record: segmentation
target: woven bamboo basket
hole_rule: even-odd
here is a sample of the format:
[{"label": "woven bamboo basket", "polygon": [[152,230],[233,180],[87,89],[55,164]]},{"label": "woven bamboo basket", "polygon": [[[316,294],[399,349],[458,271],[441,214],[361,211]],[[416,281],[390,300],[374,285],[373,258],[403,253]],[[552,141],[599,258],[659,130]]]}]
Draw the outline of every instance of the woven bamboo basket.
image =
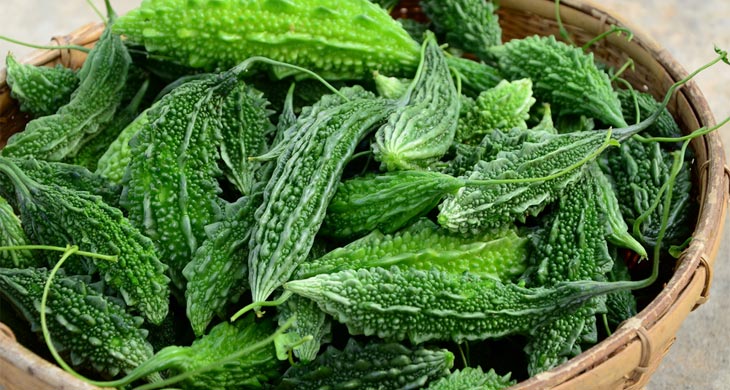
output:
[{"label": "woven bamboo basket", "polygon": [[[663,282],[663,287],[656,297],[635,316],[624,322],[611,336],[562,365],[517,384],[510,389],[639,389],[645,385],[673,343],[680,325],[692,310],[707,301],[714,263],[720,244],[730,188],[730,170],[725,165],[725,159],[719,134],[711,133],[692,141],[695,158],[693,167],[699,208],[692,242],[676,262],[673,273]],[[664,50],[638,29],[588,1],[562,0],[559,13],[565,28],[577,44],[582,44],[615,25],[629,28],[635,35],[632,41],[613,35],[593,47],[594,55],[609,66],[619,67],[631,57],[636,67],[622,75],[637,88],[661,98],[670,85],[686,76],[687,72]],[[0,390],[49,389],[98,389],[74,378],[53,364],[36,355],[18,342],[9,327],[0,322]],[[558,35],[554,0],[500,0],[499,15],[505,41],[530,35]],[[668,108],[685,132],[716,124],[701,91],[691,82],[676,93]],[[0,73],[0,149],[10,135],[22,129],[29,118],[18,110],[17,103],[10,97],[3,69]],[[38,65],[54,65],[59,63],[72,68],[79,68],[87,55],[76,51],[66,50],[36,51],[22,61]],[[53,38],[53,43],[60,45],[72,44],[93,46],[104,27],[100,24],[89,24],[67,35]],[[395,17],[423,18],[416,1],[403,1],[393,12]]]}]

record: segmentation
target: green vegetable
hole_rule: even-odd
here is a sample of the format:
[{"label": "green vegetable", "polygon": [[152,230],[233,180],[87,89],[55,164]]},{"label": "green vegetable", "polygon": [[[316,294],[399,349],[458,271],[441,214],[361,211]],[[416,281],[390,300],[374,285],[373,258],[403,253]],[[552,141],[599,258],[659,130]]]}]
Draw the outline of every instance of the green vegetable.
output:
[{"label": "green vegetable", "polygon": [[262,384],[280,376],[280,363],[277,359],[273,345],[267,344],[255,349],[232,360],[228,359],[225,364],[215,365],[219,361],[225,359],[239,351],[262,341],[274,332],[273,322],[269,320],[255,322],[253,316],[248,316],[233,323],[223,322],[212,328],[210,333],[196,340],[189,346],[171,346],[163,348],[144,364],[145,371],[157,371],[168,370],[175,374],[192,373],[207,366],[208,370],[197,372],[181,381],[181,386],[186,389],[230,390],[245,388],[261,388]]},{"label": "green vegetable", "polygon": [[131,160],[131,149],[129,145],[130,140],[135,136],[140,129],[148,124],[147,111],[143,111],[119,133],[117,137],[109,146],[102,156],[100,156],[97,163],[96,174],[106,178],[110,181],[116,184],[121,184],[124,173]]},{"label": "green vegetable", "polygon": [[416,348],[410,349],[398,343],[381,343],[371,342],[362,347],[351,338],[342,352],[330,347],[314,361],[308,364],[292,366],[286,373],[277,389],[345,389],[349,388],[378,389],[414,389],[423,387],[429,381],[447,375],[453,365],[454,355],[447,350],[441,349]]},{"label": "green vegetable", "polygon": [[31,113],[35,118],[53,114],[61,107],[69,102],[72,94],[79,85],[79,79],[74,71],[64,67],[59,64],[54,67],[36,66],[17,62],[13,55],[9,54],[6,58],[7,73],[6,78],[7,83],[10,88],[11,96],[19,102],[21,111]]},{"label": "green vegetable", "polygon": [[422,0],[420,4],[425,14],[433,24],[437,33],[443,33],[449,45],[473,54],[483,60],[491,59],[491,54],[487,49],[501,44],[502,38],[502,32],[496,12],[497,6],[490,1],[480,0]]},{"label": "green vegetable", "polygon": [[207,238],[195,252],[193,258],[185,267],[182,272],[187,281],[185,296],[187,308],[187,316],[196,335],[201,336],[215,313],[223,318],[228,303],[237,300],[238,296],[248,288],[246,279],[247,273],[247,246],[254,220],[254,212],[260,203],[260,195],[242,198],[227,207],[222,221],[206,226]]},{"label": "green vegetable", "polygon": [[509,80],[528,78],[532,80],[535,97],[550,104],[558,115],[573,114],[581,114],[598,119],[607,125],[626,128],[627,124],[622,115],[621,104],[607,74],[596,67],[592,53],[585,54],[582,49],[557,41],[554,36],[544,37],[532,36],[521,39],[514,39],[500,46],[494,46],[489,50],[498,58],[500,73]]},{"label": "green vegetable", "polygon": [[121,92],[127,79],[127,72],[131,59],[120,37],[111,33],[111,29],[106,29],[92,50],[78,73],[80,83],[69,103],[63,106],[54,114],[38,118],[28,123],[24,131],[17,133],[10,138],[6,146],[2,151],[2,155],[10,157],[19,157],[32,156],[39,159],[58,161],[76,153],[80,144],[87,138],[92,137],[104,127],[113,117],[121,101]]},{"label": "green vegetable", "polygon": [[473,143],[478,142],[483,139],[484,135],[495,129],[509,130],[513,128],[527,129],[526,121],[529,117],[529,110],[536,101],[532,96],[532,82],[528,79],[521,79],[510,82],[503,80],[495,87],[481,93],[473,104],[462,110],[456,132],[456,142]]},{"label": "green vegetable", "polygon": [[[0,246],[20,246],[30,244],[24,231],[20,220],[13,209],[6,199],[0,196]],[[37,261],[29,250],[0,250],[0,268],[24,268],[34,266],[38,266]]]},{"label": "green vegetable", "polygon": [[249,281],[254,302],[263,302],[278,287],[288,280],[300,263],[304,261],[325,215],[326,208],[334,193],[345,164],[362,138],[392,112],[392,102],[372,97],[357,98],[344,102],[337,106],[315,111],[297,121],[294,138],[287,143],[286,149],[278,158],[273,174],[264,191],[263,203],[256,213],[256,223],[250,243],[249,266]]},{"label": "green vegetable", "polygon": [[250,194],[253,186],[256,181],[254,175],[259,163],[249,161],[249,157],[261,155],[267,148],[265,136],[273,127],[269,119],[271,112],[267,110],[268,101],[262,94],[245,84],[241,83],[225,98],[218,114],[221,122],[220,126],[216,126],[217,136],[220,140],[220,152],[224,172],[228,178],[242,194]]},{"label": "green vegetable", "polygon": [[388,118],[388,122],[375,133],[375,142],[372,147],[375,159],[381,162],[381,169],[391,171],[395,170],[412,169],[423,166],[442,157],[447,151],[453,140],[456,128],[456,120],[459,114],[459,95],[453,82],[443,53],[432,34],[428,34],[423,45],[421,60],[416,75],[398,104],[398,109]]},{"label": "green vegetable", "polygon": [[45,185],[56,185],[65,187],[77,191],[84,191],[94,195],[100,196],[104,202],[113,207],[117,207],[122,189],[119,185],[112,183],[105,178],[91,172],[84,167],[60,162],[38,160],[31,157],[32,158],[11,158],[5,159],[16,165],[31,179]]},{"label": "green vegetable", "polygon": [[561,172],[567,172],[551,179],[526,182],[513,182],[484,186],[468,186],[461,189],[453,196],[448,196],[439,207],[440,212],[438,218],[439,224],[453,231],[466,232],[478,232],[517,220],[524,222],[526,217],[539,214],[547,204],[561,196],[567,186],[576,181],[583,175],[585,163],[595,158],[605,147],[616,143],[610,138],[611,132],[593,131],[555,135],[545,134],[534,142],[525,142],[520,149],[501,152],[497,154],[496,158],[489,161],[478,161],[468,179],[473,180],[518,180],[545,177]]},{"label": "green vegetable", "polygon": [[192,257],[194,252],[205,239],[204,227],[220,219],[221,210],[220,189],[216,179],[221,173],[216,160],[218,152],[214,129],[218,124],[217,109],[225,97],[238,83],[235,77],[225,73],[191,81],[183,84],[166,95],[147,112],[147,123],[143,124],[129,144],[131,159],[123,179],[124,188],[120,203],[128,212],[130,221],[154,241],[161,260],[169,266],[168,272],[175,286],[182,290],[186,282],[182,275],[182,270]]},{"label": "green vegetable", "polygon": [[384,9],[366,0],[355,0],[344,2],[333,0],[287,0],[223,1],[205,0],[192,2],[185,0],[148,0],[116,21],[114,31],[127,37],[130,42],[141,44],[152,54],[176,59],[179,63],[196,68],[211,70],[218,68],[227,69],[252,56],[262,56],[307,68],[326,78],[355,79],[367,77],[374,69],[391,75],[406,74],[416,68],[418,61],[418,45]]},{"label": "green vegetable", "polygon": [[436,172],[422,171],[396,171],[383,174],[368,175],[351,179],[340,183],[334,196],[328,206],[326,215],[320,233],[325,236],[339,238],[354,238],[363,236],[376,229],[384,233],[392,233],[414,221],[434,208],[446,194],[454,193],[465,184],[462,180]]},{"label": "green vegetable", "polygon": [[[621,291],[613,293],[607,295],[606,300],[606,314],[608,324],[615,328],[621,323],[637,314],[637,302],[635,297],[631,291]],[[628,268],[623,259],[616,259],[613,264],[613,268],[607,275],[607,280],[612,281],[627,281],[632,279]]]},{"label": "green vegetable", "polygon": [[283,304],[277,308],[279,312],[279,325],[282,326],[286,321],[295,316],[296,317],[289,332],[284,334],[285,336],[291,334],[298,341],[305,337],[311,336],[311,340],[306,341],[293,350],[293,354],[303,362],[309,362],[315,360],[321,348],[322,344],[330,342],[332,336],[331,323],[331,318],[319,309],[318,305],[314,301],[298,296],[292,296]]},{"label": "green vegetable", "polygon": [[84,191],[78,191],[54,184],[44,185],[30,178],[7,158],[0,158],[0,172],[7,180],[0,180],[0,196],[12,197],[12,203],[19,210],[23,226],[32,242],[54,246],[78,245],[80,249],[94,253],[117,256],[118,262],[95,261],[95,265],[101,273],[105,282],[121,293],[127,304],[136,307],[153,323],[160,323],[167,313],[169,296],[168,284],[169,280],[164,274],[165,266],[158,259],[151,240],[135,229],[119,210],[104,203],[100,197]]},{"label": "green vegetable", "polygon": [[503,376],[498,375],[492,368],[486,373],[479,367],[474,368],[470,367],[466,367],[453,372],[447,376],[437,381],[430,384],[426,389],[433,390],[499,390],[511,386],[517,382],[514,380],[510,380],[511,373]]},{"label": "green vegetable", "polygon": [[513,283],[505,283],[493,278],[482,278],[472,275],[391,267],[341,271],[333,274],[323,274],[307,279],[291,281],[284,284],[286,290],[316,301],[321,309],[348,327],[351,335],[375,336],[391,340],[409,339],[413,344],[432,340],[452,341],[481,340],[513,334],[528,334],[540,325],[574,310],[590,298],[626,288],[627,283],[565,282],[550,288],[525,288]]},{"label": "green vegetable", "polygon": [[309,261],[300,265],[296,275],[298,279],[350,269],[395,266],[400,268],[409,267],[424,270],[432,269],[454,273],[468,272],[480,276],[489,276],[503,280],[513,279],[525,271],[527,256],[527,238],[519,236],[515,228],[507,228],[491,231],[475,237],[464,237],[453,234],[439,227],[427,219],[423,219],[392,235],[384,235],[376,230],[368,235],[345,246],[334,250],[320,258]]},{"label": "green vegetable", "polygon": [[[142,318],[132,316],[126,312],[125,307],[104,296],[93,287],[83,277],[67,277],[61,276],[53,279],[47,302],[46,312],[48,316],[47,326],[57,349],[70,351],[71,363],[75,366],[92,367],[95,371],[107,373],[113,376],[122,371],[127,373],[153,356],[152,346],[146,341],[147,331],[140,328],[143,322]],[[31,324],[34,331],[40,332],[40,304],[45,283],[49,274],[45,268],[34,268],[16,269],[0,268],[0,294],[11,302]]]},{"label": "green vegetable", "polygon": [[[659,108],[659,104],[652,95],[632,90],[621,89],[617,91],[618,96],[621,104],[623,115],[628,123],[636,123],[652,114]],[[655,137],[681,137],[683,134],[681,129],[666,108],[662,108],[660,114],[654,123],[646,130],[646,134]]]},{"label": "green vegetable", "polygon": [[498,69],[484,63],[458,57],[447,57],[447,61],[451,70],[452,74],[456,74],[461,82],[463,90],[461,91],[471,97],[477,97],[480,93],[496,86],[503,78]]}]

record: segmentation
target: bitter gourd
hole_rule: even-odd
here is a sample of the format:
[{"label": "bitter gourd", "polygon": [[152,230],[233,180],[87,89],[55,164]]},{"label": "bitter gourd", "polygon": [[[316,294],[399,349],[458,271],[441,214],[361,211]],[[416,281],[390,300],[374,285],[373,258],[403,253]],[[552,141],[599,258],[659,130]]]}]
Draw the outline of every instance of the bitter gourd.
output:
[{"label": "bitter gourd", "polygon": [[391,267],[348,270],[285,283],[284,289],[316,301],[321,309],[346,325],[351,335],[372,335],[393,340],[409,339],[412,343],[421,343],[430,340],[448,340],[457,342],[500,337],[511,334],[527,334],[538,326],[566,313],[573,311],[590,298],[630,287],[632,282],[605,283],[588,281],[565,282],[550,288],[528,288],[487,277],[480,278],[474,275]]},{"label": "bitter gourd", "polygon": [[342,351],[330,347],[313,362],[303,365],[296,365],[288,369],[277,389],[343,389],[347,388],[388,389],[412,389],[421,388],[429,382],[447,375],[453,365],[454,355],[446,349],[432,349],[421,347],[410,348],[397,343],[384,343],[372,342],[361,347],[354,339],[350,339]]},{"label": "bitter gourd", "polygon": [[247,245],[254,220],[253,215],[260,202],[260,196],[242,197],[225,209],[225,218],[206,227],[207,238],[195,252],[191,260],[182,271],[183,276],[188,280],[185,292],[187,316],[196,335],[201,336],[215,313],[221,316],[225,314],[226,304],[237,300],[238,296],[247,289]]},{"label": "bitter gourd", "polygon": [[454,371],[447,376],[432,383],[426,388],[430,390],[498,390],[506,388],[516,383],[516,381],[510,379],[511,373],[502,376],[497,374],[494,369],[484,372],[481,367],[466,367],[462,369]]},{"label": "bitter gourd", "polygon": [[227,73],[212,75],[182,84],[165,96],[147,112],[147,124],[143,124],[129,144],[131,160],[122,181],[124,187],[120,203],[128,212],[130,221],[155,242],[161,260],[169,266],[169,274],[175,286],[182,291],[186,282],[182,274],[182,270],[205,237],[204,227],[220,219],[221,211],[220,188],[216,178],[221,175],[216,158],[218,153],[214,127],[218,125],[217,109],[225,97],[238,83],[237,78]]},{"label": "bitter gourd", "polygon": [[444,34],[446,41],[449,45],[473,54],[485,61],[491,59],[491,53],[486,49],[502,44],[502,33],[498,16],[495,12],[497,7],[491,1],[479,0],[422,0],[420,4],[425,14],[433,24],[436,32]]},{"label": "bitter gourd", "polygon": [[67,104],[71,100],[71,95],[79,85],[79,79],[74,71],[59,64],[54,67],[36,66],[17,62],[11,53],[6,58],[7,75],[6,80],[10,90],[11,96],[19,102],[21,111],[31,113],[35,118],[53,114],[61,107]]},{"label": "bitter gourd", "polygon": [[[230,358],[240,351],[265,339],[275,331],[272,320],[255,321],[253,316],[247,316],[233,323],[222,322],[212,328],[208,334],[196,340],[189,346],[170,346],[163,348],[144,364],[144,372],[151,372],[167,370],[174,374],[197,372],[181,381],[179,385],[186,389],[230,390],[244,388],[261,388],[263,383],[280,376],[281,363],[277,360],[274,346],[270,344],[263,345],[245,354],[238,354],[236,358]],[[226,361],[220,364],[215,363]]]},{"label": "bitter gourd", "polygon": [[119,200],[122,190],[121,186],[111,182],[101,176],[94,174],[84,167],[67,163],[38,160],[31,157],[29,158],[9,158],[6,159],[14,164],[30,178],[42,184],[47,185],[54,184],[78,191],[84,191],[101,197],[105,203],[113,207],[118,207]]},{"label": "bitter gourd", "polygon": [[454,193],[464,185],[462,180],[436,172],[424,171],[396,171],[382,174],[367,175],[347,180],[338,185],[336,193],[328,206],[327,211],[320,233],[325,236],[337,238],[355,238],[363,236],[376,229],[386,234],[394,232],[426,214],[435,207],[446,194]]},{"label": "bitter gourd", "polygon": [[321,348],[322,344],[329,342],[332,336],[331,331],[331,318],[319,309],[318,305],[314,301],[298,296],[293,296],[277,308],[279,316],[279,325],[281,326],[294,316],[296,317],[288,332],[294,335],[296,340],[301,340],[302,338],[310,336],[311,340],[305,341],[293,350],[293,354],[303,362],[309,362],[315,360]]},{"label": "bitter gourd", "polygon": [[607,74],[596,66],[592,53],[586,54],[582,49],[557,41],[554,36],[531,36],[521,39],[514,39],[502,45],[489,49],[498,60],[500,72],[505,78],[512,80],[526,78],[532,79],[535,96],[542,101],[550,103],[552,108],[558,115],[571,114],[583,114],[600,120],[609,126],[626,128],[627,124],[623,117],[621,104]]},{"label": "bitter gourd", "polygon": [[469,272],[479,276],[490,276],[503,280],[511,280],[524,272],[527,264],[527,238],[519,236],[515,228],[507,228],[491,231],[475,237],[465,237],[452,234],[425,218],[392,235],[384,235],[377,230],[364,237],[328,253],[320,258],[309,261],[300,265],[295,276],[300,279],[323,273],[332,273],[347,269],[354,269],[392,266],[417,268],[423,270],[435,269],[455,273]]},{"label": "bitter gourd", "polygon": [[227,69],[252,56],[262,56],[307,68],[326,78],[356,79],[365,78],[374,70],[393,75],[411,72],[418,64],[418,45],[384,9],[366,0],[358,0],[343,2],[335,0],[245,0],[227,1],[147,0],[140,7],[119,18],[113,27],[115,32],[125,35],[130,42],[141,44],[152,54],[172,58],[185,65],[208,70]]},{"label": "bitter gourd", "polygon": [[0,171],[7,181],[0,181],[0,196],[13,197],[12,203],[19,211],[24,229],[33,242],[53,246],[78,245],[81,250],[90,252],[117,256],[118,262],[95,261],[95,265],[101,273],[105,282],[122,294],[127,304],[136,307],[153,323],[161,323],[168,310],[169,292],[168,279],[165,275],[165,265],[159,261],[151,240],[139,232],[124,216],[120,210],[104,203],[100,197],[84,191],[77,191],[53,184],[45,185],[32,180],[7,158],[0,158]]},{"label": "bitter gourd", "polygon": [[532,106],[536,101],[532,94],[532,82],[528,79],[521,79],[510,82],[503,80],[493,88],[481,93],[470,107],[461,111],[456,132],[456,142],[477,143],[489,132],[496,129],[508,130],[514,128],[528,129],[525,121],[529,118],[529,112]]},{"label": "bitter gourd", "polygon": [[[70,351],[71,363],[75,366],[86,366],[113,376],[122,371],[127,373],[153,356],[152,346],[146,341],[147,331],[140,328],[143,322],[142,318],[132,316],[126,312],[124,307],[96,291],[83,277],[66,277],[61,273],[54,279],[46,302],[47,324],[50,335],[57,349]],[[33,330],[40,333],[40,305],[44,288],[49,272],[44,268],[34,268],[16,269],[0,268],[0,294],[11,302],[31,324]]]},{"label": "bitter gourd", "polygon": [[112,142],[102,156],[99,157],[95,173],[107,179],[111,182],[117,184],[121,184],[125,171],[131,160],[131,150],[129,146],[129,142],[137,133],[140,129],[148,123],[147,110],[141,113],[118,134],[116,139]]},{"label": "bitter gourd", "polygon": [[375,159],[381,162],[381,169],[391,171],[421,167],[440,158],[446,153],[454,138],[460,103],[459,94],[455,86],[443,53],[432,33],[428,33],[423,43],[421,59],[416,75],[403,96],[399,100],[399,109],[388,118],[388,122],[377,130],[375,137],[375,141],[372,147]]},{"label": "bitter gourd", "polygon": [[[0,196],[0,246],[15,246],[28,245],[29,241],[24,231],[20,220],[6,199]],[[28,250],[0,250],[0,267],[5,268],[24,268],[39,265],[32,253]]]},{"label": "bitter gourd", "polygon": [[477,232],[516,220],[523,221],[530,215],[537,215],[546,205],[560,196],[568,185],[576,181],[582,176],[586,163],[595,159],[604,148],[616,142],[608,138],[610,132],[594,131],[554,135],[545,134],[536,142],[525,142],[519,149],[499,152],[494,160],[477,162],[469,176],[469,180],[522,179],[544,177],[575,168],[555,178],[524,183],[511,182],[484,186],[467,186],[457,191],[455,195],[447,197],[439,207],[440,212],[438,218],[439,224],[451,230],[464,233]]},{"label": "bitter gourd", "polygon": [[337,106],[312,112],[296,125],[295,137],[287,144],[286,150],[278,157],[274,171],[264,191],[263,203],[256,213],[256,225],[251,237],[249,259],[249,281],[254,302],[264,302],[274,290],[288,280],[298,265],[306,258],[325,215],[326,209],[334,193],[345,164],[362,138],[377,125],[382,123],[393,110],[392,102],[372,96],[368,98],[352,99]]},{"label": "bitter gourd", "polygon": [[[606,313],[607,321],[610,326],[615,327],[621,323],[637,314],[637,302],[636,298],[631,291],[622,291],[613,293],[607,295],[606,300]],[[631,280],[631,275],[627,266],[623,259],[618,259],[614,258],[613,269],[607,275],[607,280],[612,281],[624,281]]]},{"label": "bitter gourd", "polygon": [[121,91],[125,85],[131,58],[120,37],[114,34],[107,27],[102,34],[78,73],[80,84],[73,94],[69,103],[63,106],[54,114],[34,119],[27,124],[25,130],[11,136],[6,146],[2,151],[2,155],[12,157],[32,156],[39,159],[58,161],[77,151],[79,145],[84,139],[94,135],[112,119],[121,102]]},{"label": "bitter gourd", "polygon": [[267,148],[265,135],[272,130],[273,126],[268,118],[272,112],[267,109],[268,101],[262,94],[246,84],[241,83],[230,92],[221,105],[219,113],[221,124],[215,127],[217,131],[217,136],[220,140],[220,156],[223,163],[223,171],[228,178],[243,195],[251,194],[252,188],[256,180],[255,175],[256,169],[260,166],[257,162],[248,160],[252,156],[257,156],[264,152]]}]

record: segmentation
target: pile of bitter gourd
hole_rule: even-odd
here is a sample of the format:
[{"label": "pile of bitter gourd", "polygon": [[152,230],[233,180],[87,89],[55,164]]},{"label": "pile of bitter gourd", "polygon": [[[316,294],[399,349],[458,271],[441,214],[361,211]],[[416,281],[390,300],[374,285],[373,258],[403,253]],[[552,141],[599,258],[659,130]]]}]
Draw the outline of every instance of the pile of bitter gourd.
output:
[{"label": "pile of bitter gourd", "polygon": [[[690,167],[691,151],[681,142],[657,142],[682,135],[671,115],[650,95],[619,87],[621,74],[596,62],[589,50],[538,35],[503,43],[494,4],[480,0],[420,1],[429,23],[393,19],[379,3],[362,0],[144,0],[140,7],[118,18],[109,5],[105,29],[81,69],[35,67],[7,58],[7,81],[22,110],[35,118],[0,151],[0,295],[20,316],[3,309],[2,322],[29,321],[64,368],[94,385],[130,388],[238,389],[242,388],[319,389],[499,389],[560,364],[602,339],[638,309],[634,289],[645,288],[657,278],[658,262],[671,244],[682,248],[693,227]],[[632,258],[655,258],[650,277],[639,280]]]}]

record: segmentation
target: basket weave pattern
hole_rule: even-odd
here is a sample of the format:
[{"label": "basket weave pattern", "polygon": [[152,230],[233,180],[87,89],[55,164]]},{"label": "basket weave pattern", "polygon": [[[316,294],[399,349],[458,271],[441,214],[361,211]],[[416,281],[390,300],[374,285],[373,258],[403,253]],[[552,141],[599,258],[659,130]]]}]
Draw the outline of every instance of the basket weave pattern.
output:
[{"label": "basket weave pattern", "polygon": [[[711,133],[693,140],[692,147],[695,153],[694,178],[699,188],[697,200],[700,206],[692,242],[676,263],[675,271],[656,298],[637,315],[623,323],[613,335],[562,365],[515,385],[512,389],[639,389],[645,385],[672,344],[679,327],[689,312],[707,300],[712,276],[712,269],[719,247],[730,189],[730,171],[725,165],[723,150],[719,135]],[[620,67],[631,57],[636,66],[622,75],[638,90],[647,91],[660,99],[672,84],[686,76],[687,72],[649,38],[636,34],[630,43],[623,37],[612,35],[593,46],[594,55],[609,66]],[[55,366],[41,359],[14,341],[13,333],[0,322],[0,382],[8,389],[96,389],[73,378]],[[536,34],[545,35],[559,33],[553,0],[501,0],[499,12],[504,41]],[[587,1],[562,0],[560,13],[563,24],[576,44],[583,44],[614,25],[626,27],[633,31],[632,27]],[[691,81],[675,95],[668,108],[685,132],[716,124],[701,91]],[[22,129],[29,118],[18,110],[17,104],[10,97],[4,70],[0,72],[0,149],[10,135]],[[53,65],[60,63],[68,67],[79,68],[86,56],[76,50],[37,51],[22,61],[39,65]],[[66,36],[54,38],[54,42],[60,45],[71,43],[90,46],[97,40],[103,28],[102,24],[89,24]],[[392,13],[397,17],[423,18],[416,1],[403,1]]]}]

